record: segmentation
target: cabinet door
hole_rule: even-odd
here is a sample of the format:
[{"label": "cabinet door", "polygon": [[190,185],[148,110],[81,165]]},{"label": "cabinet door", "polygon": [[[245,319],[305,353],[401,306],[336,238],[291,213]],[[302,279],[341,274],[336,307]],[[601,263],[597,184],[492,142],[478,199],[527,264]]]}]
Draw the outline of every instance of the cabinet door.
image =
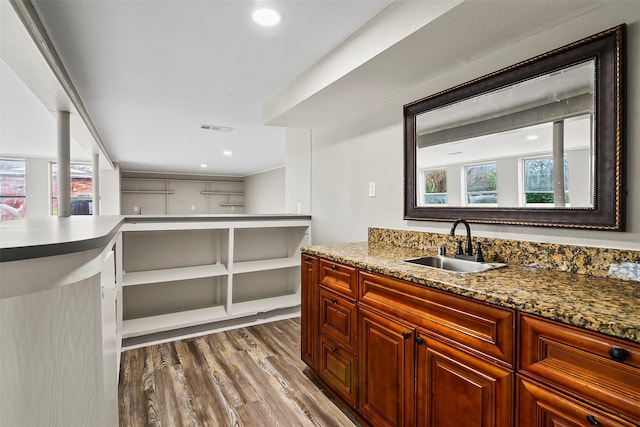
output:
[{"label": "cabinet door", "polygon": [[370,423],[378,427],[387,426],[413,426],[412,412],[414,407],[414,342],[415,334],[412,328],[391,320],[365,309],[359,309],[359,359],[360,387],[359,392],[360,414]]},{"label": "cabinet door", "polygon": [[319,300],[318,275],[318,259],[312,256],[302,254],[301,301],[301,359],[310,367],[312,371],[317,372],[319,355],[318,348],[319,333],[318,322]]},{"label": "cabinet door", "polygon": [[589,427],[593,426],[614,427],[631,427],[635,425],[582,402],[543,386],[536,382],[519,377],[517,387],[518,400],[517,409],[517,427]]},{"label": "cabinet door", "polygon": [[513,386],[514,376],[513,372],[478,358],[466,352],[454,348],[424,334],[419,334],[416,339],[417,346],[416,377],[417,384],[416,413],[416,426],[447,427],[454,425],[463,425],[467,427],[504,427],[513,425]]}]

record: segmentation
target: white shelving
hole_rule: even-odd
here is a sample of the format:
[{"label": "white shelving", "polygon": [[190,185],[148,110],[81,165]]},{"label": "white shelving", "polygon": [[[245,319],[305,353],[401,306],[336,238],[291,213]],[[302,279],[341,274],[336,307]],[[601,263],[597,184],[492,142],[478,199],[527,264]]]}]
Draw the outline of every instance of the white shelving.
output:
[{"label": "white shelving", "polygon": [[134,338],[138,344],[149,335],[148,343],[165,341],[191,335],[193,328],[219,323],[228,329],[230,324],[255,323],[257,315],[260,322],[269,321],[270,316],[277,318],[300,307],[300,248],[310,243],[310,219],[303,216],[280,216],[273,220],[260,217],[214,217],[210,219],[166,218],[136,222],[132,219],[122,227],[123,239],[122,261],[123,327],[124,348],[128,347],[126,340]]}]

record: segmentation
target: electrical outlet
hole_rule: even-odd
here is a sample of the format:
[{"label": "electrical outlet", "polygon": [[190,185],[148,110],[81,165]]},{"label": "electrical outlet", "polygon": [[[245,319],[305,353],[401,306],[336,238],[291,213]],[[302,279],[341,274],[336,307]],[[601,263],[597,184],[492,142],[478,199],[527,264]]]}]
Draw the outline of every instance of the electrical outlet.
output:
[{"label": "electrical outlet", "polygon": [[375,197],[376,195],[376,187],[375,182],[369,182],[369,197]]}]

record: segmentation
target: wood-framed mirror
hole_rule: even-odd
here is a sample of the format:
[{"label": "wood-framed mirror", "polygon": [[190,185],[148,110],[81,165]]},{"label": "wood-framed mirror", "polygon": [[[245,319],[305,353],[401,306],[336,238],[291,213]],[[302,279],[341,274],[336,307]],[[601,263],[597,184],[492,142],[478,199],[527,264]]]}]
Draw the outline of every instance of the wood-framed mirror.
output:
[{"label": "wood-framed mirror", "polygon": [[479,78],[408,104],[404,106],[405,155],[405,220],[449,221],[462,218],[471,222],[624,231],[624,118],[625,24],[619,26]]}]

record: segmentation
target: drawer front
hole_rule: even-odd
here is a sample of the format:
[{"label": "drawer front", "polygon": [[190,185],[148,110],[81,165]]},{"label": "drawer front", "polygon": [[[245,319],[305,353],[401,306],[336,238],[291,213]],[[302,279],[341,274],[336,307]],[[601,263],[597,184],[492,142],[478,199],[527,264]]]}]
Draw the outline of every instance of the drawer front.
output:
[{"label": "drawer front", "polygon": [[355,353],[356,349],[356,330],[357,326],[356,309],[356,304],[345,299],[320,287],[320,328],[322,332],[343,346],[348,350]]},{"label": "drawer front", "polygon": [[321,260],[320,265],[320,284],[334,291],[352,299],[355,300],[357,293],[356,268],[325,260]]},{"label": "drawer front", "polygon": [[427,287],[371,273],[360,271],[358,280],[359,284],[359,300],[363,304],[393,315],[403,320],[420,326],[439,335],[442,340],[463,348],[475,354],[493,359],[508,367],[513,367],[515,346],[514,342],[515,314],[513,310],[505,309],[478,302],[459,296],[431,289]]},{"label": "drawer front", "polygon": [[325,336],[321,333],[320,342],[320,359],[319,376],[323,380],[350,405],[355,407],[357,400],[357,361],[355,355],[347,351]]},{"label": "drawer front", "polygon": [[520,373],[539,380],[578,398],[588,401],[636,424],[640,424],[640,346],[628,342],[527,315],[521,314],[519,320],[521,338],[518,365]]},{"label": "drawer front", "polygon": [[535,382],[519,377],[517,381],[517,427],[591,426],[622,427],[632,427],[635,425],[611,414],[562,394],[556,392]]}]

